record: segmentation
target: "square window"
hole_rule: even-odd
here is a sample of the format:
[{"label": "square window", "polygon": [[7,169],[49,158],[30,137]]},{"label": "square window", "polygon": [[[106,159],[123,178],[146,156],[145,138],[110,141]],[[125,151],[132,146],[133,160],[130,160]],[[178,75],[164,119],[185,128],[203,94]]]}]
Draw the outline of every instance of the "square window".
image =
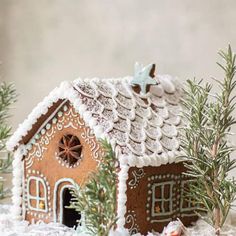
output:
[{"label": "square window", "polygon": [[152,217],[159,216],[169,215],[172,214],[173,209],[172,208],[172,204],[173,188],[174,182],[172,181],[165,181],[167,182],[154,183],[152,186],[152,209],[151,213]]}]

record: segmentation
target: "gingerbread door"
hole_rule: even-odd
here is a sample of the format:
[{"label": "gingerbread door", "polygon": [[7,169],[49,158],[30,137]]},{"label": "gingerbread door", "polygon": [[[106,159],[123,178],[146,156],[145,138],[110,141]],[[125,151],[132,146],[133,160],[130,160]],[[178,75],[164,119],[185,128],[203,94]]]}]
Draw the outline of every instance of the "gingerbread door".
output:
[{"label": "gingerbread door", "polygon": [[81,219],[81,214],[74,209],[73,208],[69,208],[71,199],[72,199],[71,189],[69,188],[64,188],[60,199],[60,204],[62,207],[62,213],[61,211],[62,217],[62,224],[63,224],[69,227],[73,227],[78,225],[78,223]]}]

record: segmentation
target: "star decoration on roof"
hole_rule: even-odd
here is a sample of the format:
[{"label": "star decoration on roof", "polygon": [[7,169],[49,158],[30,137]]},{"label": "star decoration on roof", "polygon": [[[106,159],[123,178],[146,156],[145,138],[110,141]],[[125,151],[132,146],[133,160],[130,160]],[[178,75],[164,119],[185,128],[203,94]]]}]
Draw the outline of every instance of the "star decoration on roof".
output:
[{"label": "star decoration on roof", "polygon": [[154,73],[155,66],[154,64],[150,64],[144,67],[143,65],[136,62],[135,65],[135,66],[134,76],[131,82],[132,85],[138,85],[140,88],[142,93],[145,94],[147,93],[147,86],[150,85],[155,85],[156,83],[156,81],[151,77]]}]

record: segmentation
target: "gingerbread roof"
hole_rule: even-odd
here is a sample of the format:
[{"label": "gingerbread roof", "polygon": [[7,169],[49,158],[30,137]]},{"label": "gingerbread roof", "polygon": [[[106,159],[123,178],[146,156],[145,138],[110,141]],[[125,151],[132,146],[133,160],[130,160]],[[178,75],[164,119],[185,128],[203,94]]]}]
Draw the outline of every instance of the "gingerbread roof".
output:
[{"label": "gingerbread roof", "polygon": [[48,110],[58,101],[64,99],[69,100],[83,118],[85,122],[94,132],[97,138],[107,138],[119,154],[119,158],[121,162],[136,166],[151,165],[159,165],[173,162],[179,154],[179,147],[180,143],[178,127],[180,126],[181,120],[180,116],[181,108],[179,101],[181,94],[181,89],[176,79],[166,75],[160,75],[154,78],[158,83],[155,85],[151,85],[147,94],[138,93],[131,84],[132,77],[119,78],[115,79],[101,79],[97,78],[89,79],[78,79],[72,82],[63,82],[59,87],[55,89],[40,103],[35,108],[25,121],[19,127],[7,143],[8,150],[12,150],[17,147],[24,137],[31,131],[34,124],[38,122],[40,118],[43,114],[47,114]]}]

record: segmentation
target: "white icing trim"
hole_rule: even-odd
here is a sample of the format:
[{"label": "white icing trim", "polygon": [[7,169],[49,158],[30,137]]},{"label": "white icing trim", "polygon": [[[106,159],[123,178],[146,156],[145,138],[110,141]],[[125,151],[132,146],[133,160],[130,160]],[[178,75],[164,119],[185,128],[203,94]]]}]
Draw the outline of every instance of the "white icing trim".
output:
[{"label": "white icing trim", "polygon": [[[67,101],[68,100],[64,100],[52,113],[44,122],[40,127],[35,133],[35,134],[39,133],[39,131],[43,129],[48,123],[52,118],[53,120],[53,118],[58,112],[61,108]],[[32,139],[36,138],[34,136],[30,139],[29,143],[31,143]]]},{"label": "white icing trim", "polygon": [[[22,180],[22,193],[23,191],[22,196],[22,206],[21,204],[22,208],[22,217],[24,220],[26,216],[27,208],[25,198],[25,193],[24,191],[26,187],[26,181],[25,176],[23,173]],[[24,172],[25,171],[24,169],[24,165],[23,168]]]},{"label": "white icing trim", "polygon": [[173,163],[177,163],[182,161],[184,161],[180,159],[176,159],[176,156],[180,156],[178,155],[182,154],[178,151],[169,151],[171,152],[159,154],[155,153],[154,154],[149,156],[145,155],[140,157],[139,156],[127,155],[118,155],[119,162],[122,164],[126,164],[130,166],[131,167],[138,167],[138,168],[146,166],[152,166],[157,167],[161,165],[169,163],[169,164]]},{"label": "white icing trim", "polygon": [[17,220],[21,220],[22,218],[22,205],[23,201],[22,197],[23,191],[23,186],[24,182],[23,181],[24,171],[22,159],[25,154],[26,151],[24,146],[22,144],[21,147],[20,145],[16,151],[15,150],[13,161],[12,163],[13,167],[13,177],[12,181],[13,185],[12,192],[12,203],[11,212],[13,219]]},{"label": "white icing trim", "polygon": [[[53,216],[54,222],[57,222],[57,199],[58,201],[57,196],[57,192],[60,185],[61,184],[65,182],[67,182],[71,183],[71,186],[74,186],[75,185],[75,181],[73,179],[69,178],[62,178],[58,180],[57,180],[54,187],[53,198]],[[61,198],[61,195],[60,196]],[[61,221],[61,218],[60,219]]]},{"label": "white icing trim", "polygon": [[127,192],[127,186],[128,174],[129,166],[127,165],[121,165],[121,169],[118,174],[118,187],[117,206],[117,219],[118,217],[117,224],[117,228],[119,229],[123,229],[125,225],[125,216],[127,209],[126,205],[127,197],[126,190]]}]

